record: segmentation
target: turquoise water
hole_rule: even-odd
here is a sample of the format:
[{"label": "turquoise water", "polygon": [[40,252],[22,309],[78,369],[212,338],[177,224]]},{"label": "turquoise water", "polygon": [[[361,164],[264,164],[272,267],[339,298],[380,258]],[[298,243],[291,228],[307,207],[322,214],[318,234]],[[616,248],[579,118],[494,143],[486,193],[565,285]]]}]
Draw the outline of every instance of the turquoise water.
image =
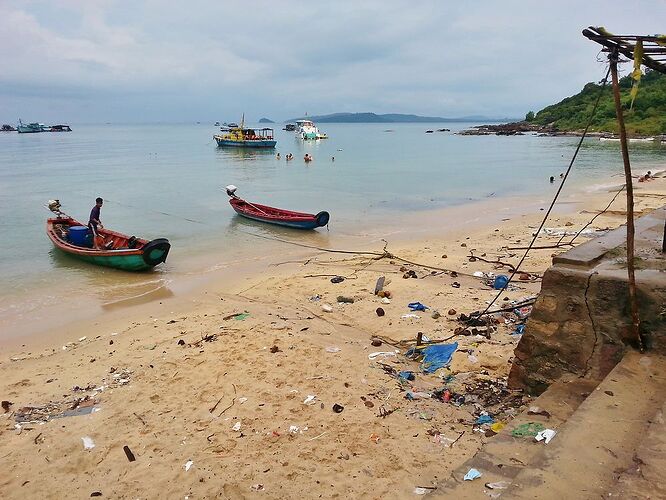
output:
[{"label": "turquoise water", "polygon": [[[303,237],[292,230],[270,229],[239,219],[231,209],[222,188],[228,184],[236,184],[240,197],[270,205],[315,213],[327,209],[331,214],[330,232],[311,237],[325,242],[337,233],[350,235],[366,227],[389,225],[393,216],[413,212],[416,221],[418,212],[490,197],[553,192],[547,180],[565,170],[578,138],[521,136],[509,137],[455,135],[449,132],[426,134],[425,130],[445,127],[457,130],[473,124],[323,124],[320,128],[331,138],[316,142],[301,142],[290,132],[276,130],[277,147],[274,152],[219,149],[211,138],[217,129],[210,125],[72,125],[74,132],[33,134],[0,133],[0,275],[2,282],[0,316],[22,310],[28,297],[33,305],[62,300],[63,296],[85,293],[102,281],[107,286],[137,286],[148,281],[164,280],[181,273],[202,272],[192,263],[205,254],[208,263],[231,261],[262,252],[262,241],[247,237],[246,232],[276,235],[292,239]],[[44,207],[48,199],[59,198],[65,212],[85,222],[97,195],[105,199],[101,220],[110,228],[147,238],[168,237],[173,245],[167,266],[147,276],[136,277],[79,263],[54,252],[43,227],[49,213]],[[570,184],[588,184],[623,172],[617,143],[603,143],[589,138],[582,149]],[[640,144],[633,147],[632,160],[635,170],[657,169],[663,163],[666,147]],[[306,151],[316,159],[308,165],[302,159]],[[287,152],[295,154],[292,162],[283,160]]]}]

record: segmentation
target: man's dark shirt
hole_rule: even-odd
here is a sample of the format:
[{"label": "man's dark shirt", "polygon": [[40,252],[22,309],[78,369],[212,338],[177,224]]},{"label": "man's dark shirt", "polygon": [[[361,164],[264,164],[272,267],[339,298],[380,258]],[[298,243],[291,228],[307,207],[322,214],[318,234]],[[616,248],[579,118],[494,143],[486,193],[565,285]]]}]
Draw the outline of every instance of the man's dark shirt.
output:
[{"label": "man's dark shirt", "polygon": [[89,221],[89,225],[97,226],[97,221],[99,221],[100,215],[100,207],[96,205],[92,208],[90,215]]}]

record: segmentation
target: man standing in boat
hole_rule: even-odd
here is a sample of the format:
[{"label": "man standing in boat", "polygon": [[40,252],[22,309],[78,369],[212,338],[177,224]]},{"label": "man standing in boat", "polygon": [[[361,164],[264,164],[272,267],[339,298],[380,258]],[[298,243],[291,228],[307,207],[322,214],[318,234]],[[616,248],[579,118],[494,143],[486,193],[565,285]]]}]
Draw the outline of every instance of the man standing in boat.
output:
[{"label": "man standing in boat", "polygon": [[97,197],[95,206],[92,209],[90,215],[88,226],[92,232],[93,240],[93,248],[99,248],[98,243],[98,228],[104,228],[100,220],[100,214],[101,208],[103,204],[103,200],[101,197]]}]

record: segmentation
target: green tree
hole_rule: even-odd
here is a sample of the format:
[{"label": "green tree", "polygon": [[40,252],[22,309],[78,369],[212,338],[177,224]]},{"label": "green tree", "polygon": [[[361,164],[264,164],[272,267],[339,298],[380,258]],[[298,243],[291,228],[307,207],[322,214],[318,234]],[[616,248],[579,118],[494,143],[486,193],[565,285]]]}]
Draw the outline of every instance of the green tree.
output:
[{"label": "green tree", "polygon": [[525,117],[525,121],[530,122],[532,122],[535,118],[535,114],[533,111],[529,111],[526,115]]}]

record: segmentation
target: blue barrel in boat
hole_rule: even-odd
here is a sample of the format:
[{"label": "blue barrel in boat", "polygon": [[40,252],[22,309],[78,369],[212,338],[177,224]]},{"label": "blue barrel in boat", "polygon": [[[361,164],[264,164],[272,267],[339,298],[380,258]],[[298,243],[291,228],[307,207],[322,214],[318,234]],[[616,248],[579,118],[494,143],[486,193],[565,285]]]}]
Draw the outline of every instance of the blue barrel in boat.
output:
[{"label": "blue barrel in boat", "polygon": [[87,246],[87,239],[89,228],[86,226],[71,226],[69,229],[69,241],[74,245],[83,247]]}]

